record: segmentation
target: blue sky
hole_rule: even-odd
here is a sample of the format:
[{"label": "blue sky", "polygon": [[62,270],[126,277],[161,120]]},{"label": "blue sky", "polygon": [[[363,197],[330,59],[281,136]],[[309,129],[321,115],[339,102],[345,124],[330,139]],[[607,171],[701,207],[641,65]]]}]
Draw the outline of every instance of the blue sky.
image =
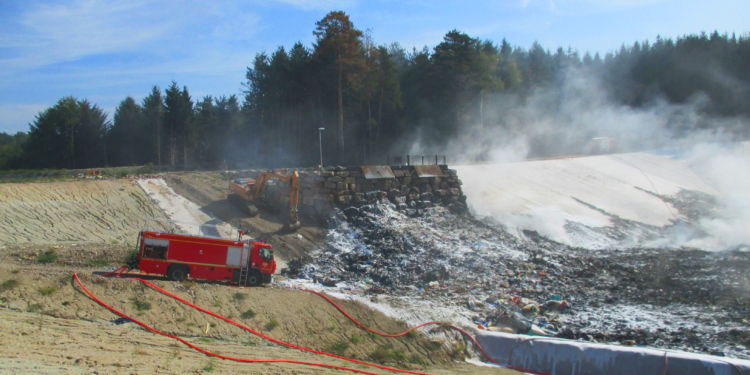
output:
[{"label": "blue sky", "polygon": [[536,40],[546,48],[569,47],[578,50],[604,53],[617,49],[623,43],[654,39],[657,34],[668,37],[704,31],[735,32],[739,35],[750,33],[750,0],[709,1],[701,0],[493,0],[479,1],[340,0],[150,1],[133,0],[37,1],[0,1],[0,132],[26,131],[38,112],[52,105],[61,97],[70,95],[96,103],[113,117],[116,105],[129,94],[140,101],[154,84],[164,88],[173,80],[188,87],[194,97],[239,94],[246,69],[257,52],[275,50],[280,44],[288,47],[298,40],[309,46],[313,41],[314,24],[332,10],[345,10],[359,29],[371,29],[375,42],[383,44],[397,41],[407,48],[435,47],[447,31],[456,28],[473,36],[498,42],[505,38],[513,45],[528,47]]}]

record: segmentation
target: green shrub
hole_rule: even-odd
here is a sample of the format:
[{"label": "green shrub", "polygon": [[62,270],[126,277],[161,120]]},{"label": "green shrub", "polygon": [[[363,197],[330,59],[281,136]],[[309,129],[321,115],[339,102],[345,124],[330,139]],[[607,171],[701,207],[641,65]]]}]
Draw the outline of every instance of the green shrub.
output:
[{"label": "green shrub", "polygon": [[353,335],[350,339],[350,341],[354,344],[358,344],[361,340],[359,336],[355,335]]},{"label": "green shrub", "polygon": [[32,304],[34,305],[29,305],[27,309],[28,312],[38,312],[42,311],[43,307],[41,304]]},{"label": "green shrub", "polygon": [[329,353],[335,354],[341,356],[343,356],[346,351],[349,347],[349,344],[345,342],[338,342],[340,343],[333,344],[326,347],[325,351]]},{"label": "green shrub", "polygon": [[398,362],[405,362],[407,361],[407,357],[405,353],[402,351],[395,351],[393,352],[392,353],[392,357]]},{"label": "green shrub", "polygon": [[267,329],[270,330],[272,330],[279,326],[281,324],[274,318],[272,318],[267,325]]},{"label": "green shrub", "polygon": [[393,346],[390,344],[384,344],[370,353],[370,358],[375,361],[380,362],[393,361],[403,363],[409,362],[421,364],[423,360],[417,356],[408,357],[403,351],[399,350],[393,350]]},{"label": "green shrub", "polygon": [[206,372],[210,372],[214,371],[215,368],[213,364],[213,360],[211,359],[208,364],[201,369],[201,370]]},{"label": "green shrub", "polygon": [[139,171],[140,174],[154,174],[156,173],[153,167],[153,163],[147,163],[147,164],[140,168]]},{"label": "green shrub", "polygon": [[461,361],[459,362],[465,361],[466,355],[465,356],[466,346],[458,343],[454,343],[452,350],[449,354],[454,360]]},{"label": "green shrub", "polygon": [[51,248],[42,254],[37,257],[37,261],[41,263],[50,263],[54,262],[58,259],[58,255],[56,253],[54,248]]},{"label": "green shrub", "polygon": [[17,287],[20,283],[18,281],[14,279],[10,279],[0,284],[0,292],[4,292],[12,289]]},{"label": "green shrub", "polygon": [[57,290],[57,288],[53,286],[49,286],[45,287],[42,287],[38,289],[38,292],[44,296],[48,296],[54,294]]},{"label": "green shrub", "polygon": [[242,301],[247,299],[248,297],[246,294],[237,292],[233,296],[233,300],[236,301]]},{"label": "green shrub", "polygon": [[380,348],[377,348],[373,351],[369,355],[371,359],[377,362],[384,362],[390,358],[390,351],[382,347],[378,347]]},{"label": "green shrub", "polygon": [[145,311],[147,311],[151,309],[151,303],[140,299],[138,297],[134,297],[130,300],[136,310],[140,312]]},{"label": "green shrub", "polygon": [[104,267],[108,266],[108,261],[101,259],[90,259],[86,261],[85,264],[93,266]]},{"label": "green shrub", "polygon": [[197,284],[194,280],[184,279],[181,282],[182,286],[186,288],[187,289],[192,290]]},{"label": "green shrub", "polygon": [[430,351],[435,351],[439,350],[443,346],[442,342],[437,341],[425,340],[422,343],[424,347]]},{"label": "green shrub", "polygon": [[249,309],[248,309],[239,316],[243,319],[252,319],[256,314],[255,312]]},{"label": "green shrub", "polygon": [[127,263],[128,262],[135,256],[139,254],[139,251],[136,249],[132,249],[134,250],[130,250],[125,256],[124,255],[123,262]]},{"label": "green shrub", "polygon": [[416,354],[413,354],[408,357],[408,362],[415,364],[421,365],[423,366],[427,364],[425,359],[422,357]]}]

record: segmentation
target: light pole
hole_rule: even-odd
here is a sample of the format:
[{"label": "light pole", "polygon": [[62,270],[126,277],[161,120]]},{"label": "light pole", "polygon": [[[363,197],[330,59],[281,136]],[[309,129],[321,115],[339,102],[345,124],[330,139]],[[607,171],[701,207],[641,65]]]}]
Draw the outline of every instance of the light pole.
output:
[{"label": "light pole", "polygon": [[318,129],[319,131],[319,137],[320,155],[320,165],[321,171],[323,166],[322,151],[322,131],[326,129],[322,127]]}]

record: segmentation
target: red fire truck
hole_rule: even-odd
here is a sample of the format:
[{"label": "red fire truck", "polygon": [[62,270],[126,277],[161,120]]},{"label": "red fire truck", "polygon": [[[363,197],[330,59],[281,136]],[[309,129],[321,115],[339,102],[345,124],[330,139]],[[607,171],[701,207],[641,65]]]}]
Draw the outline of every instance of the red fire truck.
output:
[{"label": "red fire truck", "polygon": [[233,240],[145,230],[140,232],[138,243],[139,252],[130,264],[130,268],[137,268],[144,272],[165,275],[172,280],[178,281],[190,276],[191,278],[236,283],[242,286],[255,286],[271,282],[276,266],[271,245],[250,240]]}]

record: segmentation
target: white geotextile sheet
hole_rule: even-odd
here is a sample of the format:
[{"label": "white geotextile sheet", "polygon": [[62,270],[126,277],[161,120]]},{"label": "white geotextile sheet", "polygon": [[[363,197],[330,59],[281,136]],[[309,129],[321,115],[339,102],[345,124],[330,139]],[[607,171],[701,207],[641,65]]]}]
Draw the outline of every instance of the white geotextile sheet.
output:
[{"label": "white geotextile sheet", "polygon": [[482,214],[504,213],[528,215],[540,209],[554,209],[563,212],[569,220],[577,221],[590,226],[608,226],[610,222],[607,216],[587,205],[591,205],[621,218],[656,226],[668,225],[678,212],[659,198],[648,192],[664,195],[673,195],[681,189],[701,191],[710,194],[718,194],[715,189],[690,169],[686,162],[668,157],[649,153],[632,153],[499,164],[487,164],[454,166],[463,182],[463,189],[468,199],[467,203]]}]

